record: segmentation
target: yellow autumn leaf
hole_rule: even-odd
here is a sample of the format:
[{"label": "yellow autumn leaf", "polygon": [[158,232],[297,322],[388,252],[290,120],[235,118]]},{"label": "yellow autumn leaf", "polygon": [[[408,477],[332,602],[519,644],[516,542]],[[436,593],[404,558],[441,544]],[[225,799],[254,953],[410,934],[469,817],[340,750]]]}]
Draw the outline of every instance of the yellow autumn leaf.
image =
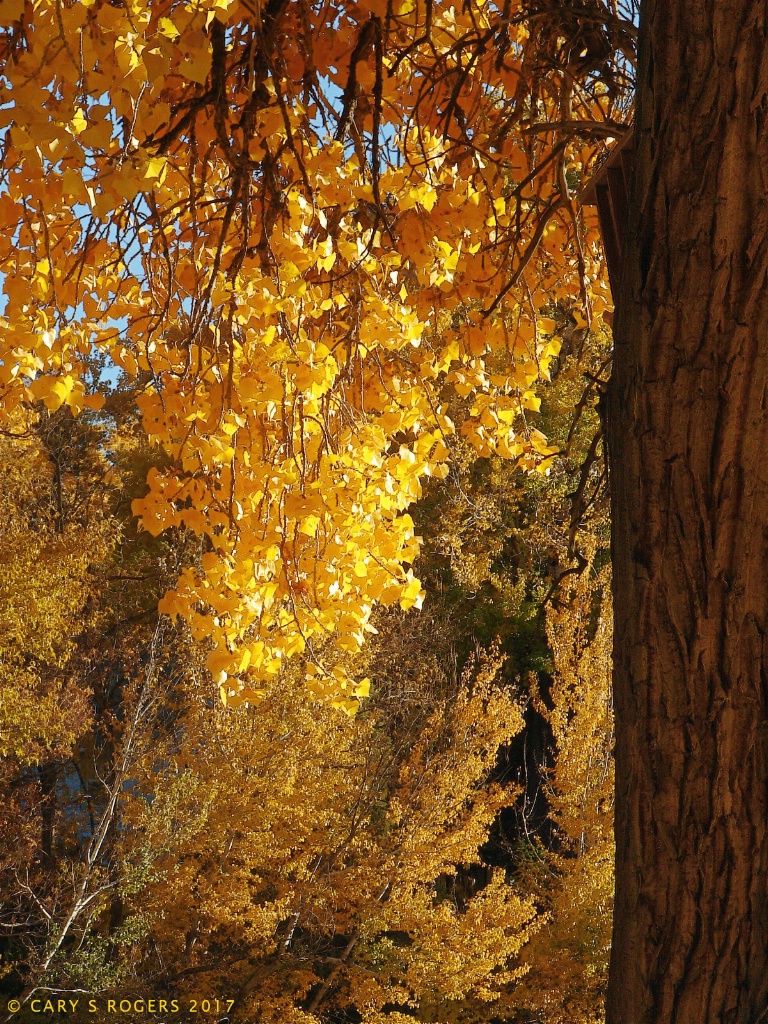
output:
[{"label": "yellow autumn leaf", "polygon": [[70,126],[74,134],[78,135],[84,131],[87,127],[87,121],[83,108],[77,107],[74,116],[70,122]]},{"label": "yellow autumn leaf", "polygon": [[356,697],[361,698],[368,697],[370,693],[371,682],[369,678],[366,677],[358,682],[354,688],[353,692]]},{"label": "yellow autumn leaf", "polygon": [[158,31],[164,36],[170,40],[175,42],[179,38],[181,34],[179,30],[171,19],[167,17],[162,17],[158,19]]},{"label": "yellow autumn leaf", "polygon": [[167,164],[166,158],[162,156],[153,156],[148,159],[144,173],[144,179],[162,179],[166,170]]}]

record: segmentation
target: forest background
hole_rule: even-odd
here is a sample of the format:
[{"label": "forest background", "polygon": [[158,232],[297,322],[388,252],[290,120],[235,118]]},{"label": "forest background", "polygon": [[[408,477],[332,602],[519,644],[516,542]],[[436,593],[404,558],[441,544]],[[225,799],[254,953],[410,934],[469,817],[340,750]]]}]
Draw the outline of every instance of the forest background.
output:
[{"label": "forest background", "polygon": [[2,2],[3,63],[0,268],[3,272],[0,609],[1,999],[24,1003],[15,1020],[30,1020],[33,998],[196,999],[203,1016],[253,1022],[593,1022],[603,1017],[613,880],[610,565],[600,402],[610,360],[610,293],[593,209],[579,204],[583,186],[630,121],[635,11],[601,4],[280,3]]}]

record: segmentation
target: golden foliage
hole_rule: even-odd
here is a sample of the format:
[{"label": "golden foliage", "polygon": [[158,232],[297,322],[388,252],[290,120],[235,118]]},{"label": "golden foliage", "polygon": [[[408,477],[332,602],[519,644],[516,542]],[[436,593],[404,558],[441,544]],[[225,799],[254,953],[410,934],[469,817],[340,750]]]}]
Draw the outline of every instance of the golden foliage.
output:
[{"label": "golden foliage", "polygon": [[[19,437],[0,437],[0,684],[3,698],[0,704],[0,756],[36,763],[52,753],[60,757],[89,725],[90,709],[87,693],[73,676],[71,658],[75,650],[75,636],[88,628],[94,613],[97,579],[91,567],[105,557],[112,543],[102,509],[86,517],[81,514],[89,495],[78,494],[71,503],[66,496],[72,490],[62,478],[77,468],[62,450],[61,436],[69,426],[44,414],[14,417],[13,424]],[[82,475],[80,489],[88,487],[87,473]]]},{"label": "golden foliage", "polygon": [[393,750],[385,717],[375,707],[351,720],[318,703],[298,679],[276,685],[259,709],[235,714],[223,707],[211,711],[204,684],[191,693],[193,703],[167,748],[148,750],[125,812],[129,827],[123,857],[150,881],[140,890],[140,911],[168,972],[189,972],[188,991],[238,986],[245,1016],[275,1022],[289,1019],[304,1007],[306,1020],[317,1019],[332,974],[334,1005],[350,1005],[373,1021],[389,1003],[422,1011],[471,997],[492,1002],[518,971],[516,956],[534,928],[535,908],[498,873],[473,896],[457,902],[449,893],[460,866],[477,864],[477,853],[499,808],[511,799],[509,791],[485,784],[500,747],[523,727],[518,704],[495,685],[500,659],[492,654],[473,670],[469,666],[456,697],[442,700],[427,719],[412,750]]},{"label": "golden foliage", "polygon": [[547,796],[558,839],[555,851],[539,851],[540,861],[528,878],[548,918],[524,955],[532,970],[515,995],[518,1004],[535,1009],[546,1024],[598,1024],[602,1020],[610,944],[614,877],[613,802],[612,624],[609,566],[596,571],[592,557],[585,571],[563,587],[560,606],[551,608],[547,617],[547,633],[555,664],[555,676],[548,696],[550,707],[541,709],[551,726],[554,739],[554,763],[548,774]]},{"label": "golden foliage", "polygon": [[[148,493],[133,504],[146,529],[155,535],[180,525],[204,539],[202,558],[185,569],[161,606],[213,641],[207,663],[229,704],[252,702],[292,655],[305,659],[309,686],[354,714],[363,691],[319,652],[325,640],[350,653],[361,648],[375,603],[418,607],[424,594],[410,567],[419,549],[407,507],[420,496],[424,477],[446,474],[447,440],[454,428],[442,395],[446,384],[471,398],[461,429],[474,448],[546,473],[555,451],[525,417],[539,402],[532,388],[558,352],[557,322],[541,307],[582,292],[581,322],[591,322],[609,303],[593,221],[574,208],[574,184],[589,171],[597,150],[579,137],[621,115],[620,90],[598,89],[582,66],[578,90],[556,61],[546,83],[535,68],[551,42],[540,24],[532,31],[517,3],[503,12],[489,2],[420,4],[271,2],[263,11],[244,0],[128,0],[124,3],[43,1],[4,7],[2,125],[6,127],[0,207],[0,267],[7,300],[0,328],[0,408],[8,415],[25,403],[42,401],[49,410],[97,408],[102,399],[84,378],[85,360],[96,348],[135,385],[146,434],[168,457],[150,473]],[[554,128],[564,117],[578,128],[561,139]]]}]

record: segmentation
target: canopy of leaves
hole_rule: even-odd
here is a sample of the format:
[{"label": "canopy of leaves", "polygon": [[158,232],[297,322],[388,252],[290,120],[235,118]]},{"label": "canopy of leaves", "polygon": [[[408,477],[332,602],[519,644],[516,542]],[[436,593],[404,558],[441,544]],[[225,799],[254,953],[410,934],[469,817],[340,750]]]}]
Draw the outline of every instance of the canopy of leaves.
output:
[{"label": "canopy of leaves", "polygon": [[[549,372],[565,324],[589,325],[609,304],[593,216],[580,211],[575,196],[604,140],[624,131],[634,25],[594,0],[577,13],[556,2],[538,14],[517,3],[324,3],[234,0],[6,1],[2,7],[0,118],[5,140],[0,171],[0,266],[6,300],[0,327],[0,408],[7,418],[31,401],[78,411],[102,402],[87,375],[87,358],[97,350],[134,391],[147,437],[167,454],[133,509],[152,535],[181,524],[202,538],[200,558],[183,572],[161,605],[211,641],[208,663],[226,701],[252,701],[292,654],[305,659],[308,684],[353,714],[362,690],[341,668],[338,653],[360,649],[376,603],[417,607],[424,595],[411,567],[419,548],[407,507],[420,496],[424,478],[447,473],[448,439],[455,429],[445,391],[470,397],[459,428],[479,454],[495,453],[546,474],[555,451],[527,418],[539,405],[532,385]],[[567,320],[548,314],[558,302]]]}]

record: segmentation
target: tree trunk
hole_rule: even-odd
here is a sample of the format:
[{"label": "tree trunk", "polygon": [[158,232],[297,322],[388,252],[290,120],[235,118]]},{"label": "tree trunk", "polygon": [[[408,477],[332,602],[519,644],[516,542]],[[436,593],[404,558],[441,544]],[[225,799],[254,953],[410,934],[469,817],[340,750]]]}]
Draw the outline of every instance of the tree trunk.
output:
[{"label": "tree trunk", "polygon": [[38,776],[41,788],[40,814],[41,820],[41,834],[40,845],[44,863],[47,868],[53,867],[54,861],[54,837],[57,807],[57,798],[56,789],[58,778],[59,765],[55,762],[51,761],[38,766]]},{"label": "tree trunk", "polygon": [[607,433],[612,493],[615,630],[616,790],[616,897],[608,999],[608,1024],[756,1024],[768,1017],[768,362],[768,4],[747,0],[646,0],[642,4],[634,171],[615,327],[615,363],[609,391]]}]

